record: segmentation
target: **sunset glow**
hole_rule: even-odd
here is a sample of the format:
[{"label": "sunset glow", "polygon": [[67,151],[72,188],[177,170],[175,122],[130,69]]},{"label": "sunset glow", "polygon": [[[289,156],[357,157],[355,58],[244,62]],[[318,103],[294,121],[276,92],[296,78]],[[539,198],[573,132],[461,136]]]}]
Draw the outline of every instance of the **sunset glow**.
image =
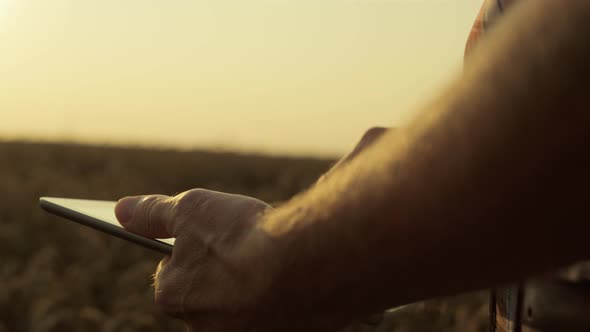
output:
[{"label": "sunset glow", "polygon": [[105,0],[44,0],[14,1],[0,0],[0,137],[101,142],[189,147],[220,147],[279,153],[341,154],[352,146],[365,129],[373,125],[398,125],[438,87],[460,68],[464,42],[479,3],[471,0],[442,1],[230,0],[207,1]]}]

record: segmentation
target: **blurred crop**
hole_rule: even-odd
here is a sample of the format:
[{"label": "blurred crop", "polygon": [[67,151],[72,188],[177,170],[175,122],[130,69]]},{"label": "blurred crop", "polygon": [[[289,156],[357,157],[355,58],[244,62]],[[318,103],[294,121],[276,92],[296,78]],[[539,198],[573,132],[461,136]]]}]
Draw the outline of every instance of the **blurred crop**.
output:
[{"label": "blurred crop", "polygon": [[[173,194],[198,187],[254,196],[269,202],[284,201],[311,184],[332,164],[333,160],[275,157],[194,151],[187,152],[59,144],[40,144],[0,141],[0,332],[99,331],[184,331],[182,324],[160,313],[152,301],[151,274],[162,255],[48,214],[38,207],[38,197],[51,196],[114,200],[127,195],[151,193]],[[354,331],[485,331],[487,308],[485,292],[435,300],[412,305],[406,311],[388,315],[375,328],[360,324],[347,329]],[[433,283],[437,276],[433,270]]]}]

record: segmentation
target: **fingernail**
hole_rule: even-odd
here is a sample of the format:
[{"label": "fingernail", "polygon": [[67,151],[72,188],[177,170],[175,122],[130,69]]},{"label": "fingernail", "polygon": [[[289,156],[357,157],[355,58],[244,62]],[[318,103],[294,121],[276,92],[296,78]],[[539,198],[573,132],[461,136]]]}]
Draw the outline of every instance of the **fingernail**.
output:
[{"label": "fingernail", "polygon": [[115,214],[118,220],[121,224],[125,224],[129,222],[132,218],[136,207],[141,197],[136,196],[134,197],[126,197],[119,200],[116,205],[115,210]]}]

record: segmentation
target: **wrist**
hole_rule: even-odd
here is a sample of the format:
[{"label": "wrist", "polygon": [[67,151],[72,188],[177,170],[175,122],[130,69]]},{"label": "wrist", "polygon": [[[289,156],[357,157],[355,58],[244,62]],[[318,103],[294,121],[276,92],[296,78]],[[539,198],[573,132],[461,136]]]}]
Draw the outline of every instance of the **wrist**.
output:
[{"label": "wrist", "polygon": [[334,244],[318,225],[324,224],[313,214],[303,208],[304,204],[292,202],[264,216],[260,224],[260,232],[252,237],[257,243],[258,251],[256,260],[264,265],[261,269],[265,275],[266,293],[265,300],[274,308],[280,308],[280,314],[276,317],[279,322],[291,321],[293,331],[329,331],[349,319],[349,314],[342,315],[345,304],[338,300],[346,291],[339,283],[339,275],[350,272],[338,268],[340,257],[334,257]]}]

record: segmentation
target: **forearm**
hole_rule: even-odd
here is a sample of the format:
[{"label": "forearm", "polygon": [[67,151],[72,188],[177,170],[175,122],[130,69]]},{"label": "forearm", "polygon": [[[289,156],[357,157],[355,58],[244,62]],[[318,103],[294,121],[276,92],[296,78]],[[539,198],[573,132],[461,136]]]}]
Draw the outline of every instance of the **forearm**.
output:
[{"label": "forearm", "polygon": [[590,31],[590,4],[584,1],[561,2],[544,0],[527,2],[506,17],[506,21],[474,55],[463,76],[430,104],[421,116],[408,126],[388,134],[332,176],[269,215],[263,225],[265,232],[283,248],[283,280],[295,295],[309,294],[309,305],[338,307],[344,313],[360,313],[431,297],[477,288],[542,271],[586,257],[581,236],[588,227],[578,218],[588,218],[584,193],[590,182],[586,149],[590,136],[586,77],[590,77],[590,69],[586,61],[590,56],[589,44],[585,42],[585,32]]}]

